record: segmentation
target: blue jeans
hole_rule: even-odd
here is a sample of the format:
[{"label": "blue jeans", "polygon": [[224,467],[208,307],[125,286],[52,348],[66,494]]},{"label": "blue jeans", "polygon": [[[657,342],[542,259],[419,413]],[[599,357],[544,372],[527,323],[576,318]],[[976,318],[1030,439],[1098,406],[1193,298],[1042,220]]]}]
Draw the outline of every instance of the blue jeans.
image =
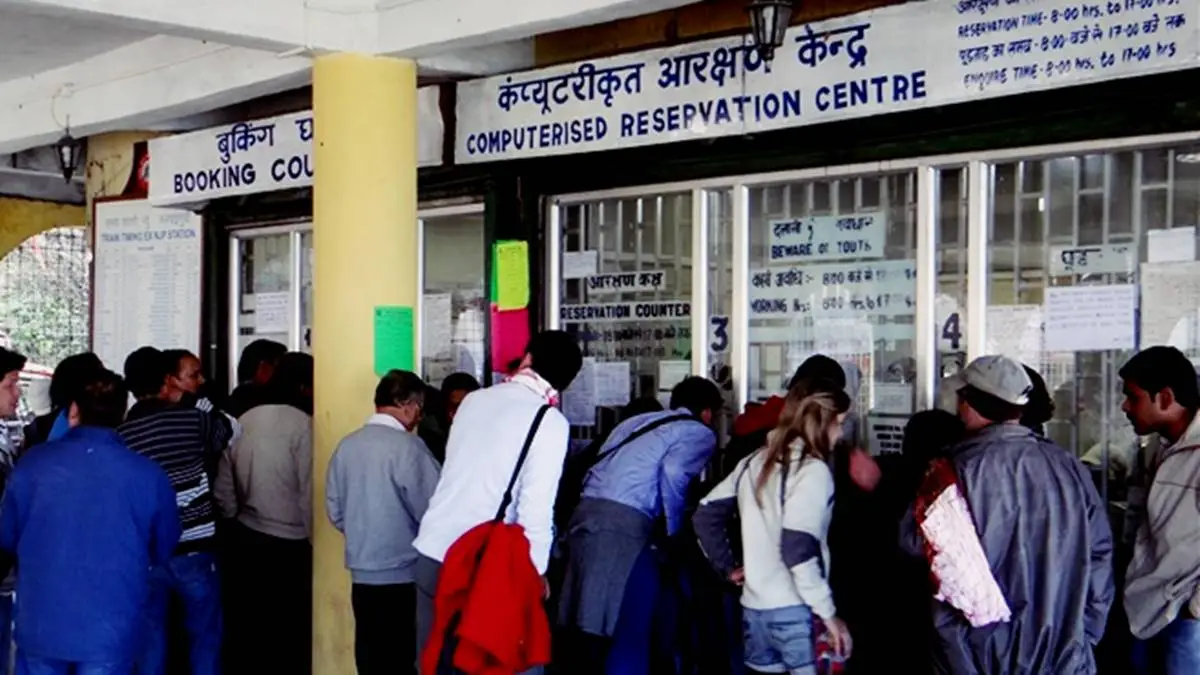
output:
[{"label": "blue jeans", "polygon": [[17,675],[130,675],[133,670],[131,663],[75,663],[31,656],[18,652],[16,664]]},{"label": "blue jeans", "polygon": [[167,670],[168,610],[170,597],[174,594],[180,601],[188,644],[191,675],[219,675],[221,670],[222,614],[220,587],[215,556],[209,552],[175,556],[165,565],[154,570],[151,576],[151,587],[145,614],[147,622],[146,642],[137,664],[139,675],[165,675]]},{"label": "blue jeans", "polygon": [[1200,620],[1180,617],[1176,619],[1157,635],[1147,640],[1134,641],[1133,653],[1134,671],[1140,675],[1192,675],[1200,672]]},{"label": "blue jeans", "polygon": [[815,675],[816,671],[813,620],[811,609],[805,604],[770,610],[743,609],[743,623],[745,643],[745,664],[758,672],[777,673],[788,673],[792,675]]}]

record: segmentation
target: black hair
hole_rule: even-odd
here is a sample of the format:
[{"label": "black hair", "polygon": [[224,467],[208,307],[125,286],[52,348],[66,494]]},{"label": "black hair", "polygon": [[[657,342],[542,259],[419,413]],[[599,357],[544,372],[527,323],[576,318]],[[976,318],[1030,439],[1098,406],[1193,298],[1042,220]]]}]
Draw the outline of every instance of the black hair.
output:
[{"label": "black hair", "polygon": [[312,413],[312,401],[311,392],[314,382],[314,363],[311,355],[300,352],[287,352],[278,360],[271,378],[267,385],[267,401],[274,404],[290,405],[310,414]]},{"label": "black hair", "polygon": [[1156,395],[1166,389],[1171,389],[1175,400],[1188,411],[1194,412],[1200,409],[1200,387],[1198,387],[1196,370],[1189,359],[1177,348],[1169,346],[1153,346],[1136,353],[1119,371],[1119,376],[1124,380],[1134,384],[1152,396]]},{"label": "black hair", "polygon": [[558,330],[547,330],[539,333],[532,338],[525,352],[530,357],[532,369],[556,390],[562,391],[568,388],[579,372],[582,366],[582,354],[575,338],[566,332]]},{"label": "black hair", "polygon": [[681,381],[673,388],[670,399],[670,409],[686,409],[698,416],[707,411],[715,412],[721,409],[723,405],[722,393],[715,383],[705,378],[697,376],[689,376]]},{"label": "black hair", "polygon": [[195,354],[185,349],[170,349],[162,351],[162,355],[165,365],[169,368],[167,375],[177,375],[180,371],[184,360],[188,358],[195,358],[198,362],[199,358]]},{"label": "black hair", "polygon": [[789,395],[795,393],[797,398],[802,398],[816,394],[833,394],[845,392],[845,382],[822,377],[793,379],[788,390]]},{"label": "black hair", "polygon": [[275,341],[266,339],[257,339],[248,344],[243,350],[238,362],[237,371],[238,383],[244,383],[253,380],[260,365],[264,363],[275,364],[287,351],[287,346]]},{"label": "black hair", "polygon": [[54,370],[49,387],[49,396],[52,409],[61,410],[69,407],[72,397],[85,380],[94,372],[104,368],[103,363],[97,355],[91,352],[85,352],[71,355],[63,359]]},{"label": "black hair", "polygon": [[158,395],[171,371],[169,362],[161,351],[151,346],[144,346],[131,353],[126,359],[124,365],[125,382],[129,390],[136,398],[140,399]]},{"label": "black hair", "polygon": [[959,391],[958,395],[974,410],[984,418],[994,423],[1008,422],[1021,418],[1023,407],[1006,402],[993,395],[987,393],[969,385]]},{"label": "black hair", "polygon": [[480,384],[473,375],[463,372],[455,372],[446,377],[443,381],[441,387],[441,393],[447,395],[455,391],[473,392],[481,388]]},{"label": "black hair", "polygon": [[10,373],[22,371],[27,363],[27,357],[19,353],[12,350],[0,347],[0,376],[6,376]]},{"label": "black hair", "polygon": [[924,468],[934,459],[944,456],[946,450],[964,437],[965,429],[961,420],[955,415],[943,410],[934,409],[919,412],[912,416],[905,426],[901,449],[902,455],[907,463]]},{"label": "black hair", "polygon": [[376,387],[374,398],[375,407],[397,407],[413,401],[422,403],[428,386],[421,378],[412,372],[394,369],[385,374]]},{"label": "black hair", "polygon": [[1024,407],[1020,419],[1021,424],[1041,435],[1045,433],[1044,425],[1052,419],[1055,408],[1051,394],[1043,377],[1035,370],[1027,366],[1023,366],[1033,386],[1030,392],[1028,402]]},{"label": "black hair", "polygon": [[802,380],[811,380],[820,379],[832,381],[838,385],[838,389],[844,390],[847,383],[845,370],[837,361],[823,354],[815,354],[804,361],[796,370],[788,384],[789,391]]},{"label": "black hair", "polygon": [[79,425],[100,427],[113,429],[119,426],[124,420],[126,412],[128,392],[125,383],[118,374],[103,368],[90,371],[80,382],[80,385],[72,395],[73,403],[78,407]]}]

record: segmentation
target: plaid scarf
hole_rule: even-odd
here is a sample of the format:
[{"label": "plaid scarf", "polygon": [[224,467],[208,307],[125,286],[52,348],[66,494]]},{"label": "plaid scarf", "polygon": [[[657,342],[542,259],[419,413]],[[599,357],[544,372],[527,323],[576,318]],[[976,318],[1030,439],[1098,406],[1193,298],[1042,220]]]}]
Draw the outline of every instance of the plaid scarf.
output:
[{"label": "plaid scarf", "polygon": [[924,540],[926,553],[936,591],[935,598],[961,611],[974,628],[1011,620],[1011,611],[992,573],[955,469],[948,460],[940,459],[932,465],[919,490],[914,511]]},{"label": "plaid scarf", "polygon": [[520,384],[544,399],[548,405],[559,407],[559,392],[531,368],[523,368],[505,381]]}]

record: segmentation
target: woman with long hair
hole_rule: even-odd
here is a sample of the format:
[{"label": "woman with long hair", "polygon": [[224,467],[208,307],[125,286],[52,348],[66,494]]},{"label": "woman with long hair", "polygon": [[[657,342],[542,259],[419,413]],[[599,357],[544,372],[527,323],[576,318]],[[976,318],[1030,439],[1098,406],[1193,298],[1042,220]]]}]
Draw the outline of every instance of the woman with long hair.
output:
[{"label": "woman with long hair", "polygon": [[[769,433],[766,446],[741,461],[732,473],[703,500],[693,520],[702,546],[714,568],[743,588],[742,597],[746,666],[756,672],[805,672],[819,661],[818,642],[827,643],[839,656],[848,657],[851,646],[849,631],[837,614],[829,582],[827,534],[832,514],[834,482],[831,466],[833,451],[841,437],[844,419],[851,399],[842,390],[821,390],[808,394],[799,386],[790,391],[775,429]],[[739,561],[729,539],[729,526],[735,513],[739,514],[743,561]]]}]

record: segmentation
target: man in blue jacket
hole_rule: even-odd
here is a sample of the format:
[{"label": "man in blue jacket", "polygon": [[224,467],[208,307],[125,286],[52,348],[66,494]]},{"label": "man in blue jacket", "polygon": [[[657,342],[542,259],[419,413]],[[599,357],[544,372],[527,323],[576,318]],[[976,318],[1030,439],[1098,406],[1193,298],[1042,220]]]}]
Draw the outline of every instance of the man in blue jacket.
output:
[{"label": "man in blue jacket", "polygon": [[153,462],[129,450],[114,430],[124,417],[128,393],[119,375],[103,370],[93,373],[75,393],[67,414],[71,430],[60,440],[48,442],[22,459],[12,474],[0,508],[0,549],[14,556],[21,569],[17,584],[17,625],[18,671],[27,675],[130,675],[144,635],[142,611],[148,595],[151,568],[169,561],[181,534],[174,490],[164,472]]},{"label": "man in blue jacket", "polygon": [[606,672],[616,675],[649,675],[652,669],[654,630],[659,630],[659,643],[672,641],[669,609],[675,599],[659,585],[659,579],[679,576],[678,562],[667,551],[676,547],[668,542],[684,525],[690,488],[716,451],[717,438],[712,426],[724,400],[716,384],[700,377],[688,377],[673,389],[668,410],[638,415],[620,424],[605,442],[583,483],[582,499],[572,515],[567,534],[567,572],[559,608],[559,622],[578,643],[567,651],[574,662],[569,672],[581,674]]}]

